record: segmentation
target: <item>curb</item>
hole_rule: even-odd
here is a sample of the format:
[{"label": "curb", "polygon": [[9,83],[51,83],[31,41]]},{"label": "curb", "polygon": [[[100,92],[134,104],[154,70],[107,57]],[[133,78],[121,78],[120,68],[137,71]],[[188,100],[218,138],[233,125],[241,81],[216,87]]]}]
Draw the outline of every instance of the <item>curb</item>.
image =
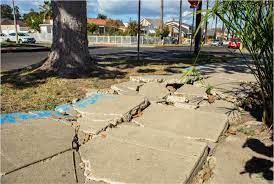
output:
[{"label": "curb", "polygon": [[48,47],[40,47],[36,48],[1,48],[1,53],[9,53],[24,52],[35,52],[46,51],[50,51],[50,48]]}]

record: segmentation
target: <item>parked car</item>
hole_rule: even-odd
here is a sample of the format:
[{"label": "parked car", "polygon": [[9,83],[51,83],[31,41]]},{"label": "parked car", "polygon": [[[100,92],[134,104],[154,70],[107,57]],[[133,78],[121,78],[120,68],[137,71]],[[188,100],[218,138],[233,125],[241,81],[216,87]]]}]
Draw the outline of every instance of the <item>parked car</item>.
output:
[{"label": "parked car", "polygon": [[228,48],[240,49],[239,48],[241,47],[241,43],[239,39],[231,39],[228,44]]},{"label": "parked car", "polygon": [[229,42],[228,40],[223,40],[223,44],[221,45],[225,46],[228,46]]},{"label": "parked car", "polygon": [[1,33],[1,35],[0,42],[4,42],[7,41],[7,35],[6,35],[3,33]]},{"label": "parked car", "polygon": [[[21,43],[35,43],[36,41],[34,37],[32,37],[25,33],[18,33],[18,42]],[[10,33],[7,39],[7,41],[10,41],[15,42],[16,40],[16,33]]]},{"label": "parked car", "polygon": [[178,39],[171,37],[165,37],[164,39],[164,43],[167,44],[177,44],[178,43]]},{"label": "parked car", "polygon": [[211,42],[211,46],[222,46],[223,42],[220,40],[216,39]]}]

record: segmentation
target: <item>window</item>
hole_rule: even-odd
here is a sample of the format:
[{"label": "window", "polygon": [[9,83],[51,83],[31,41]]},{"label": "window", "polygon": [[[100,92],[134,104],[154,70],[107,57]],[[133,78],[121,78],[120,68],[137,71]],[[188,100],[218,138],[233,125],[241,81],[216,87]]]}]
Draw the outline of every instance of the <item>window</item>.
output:
[{"label": "window", "polygon": [[24,33],[18,33],[19,36],[30,36],[28,34]]},{"label": "window", "polygon": [[15,36],[17,34],[13,33],[8,34],[11,36]]}]

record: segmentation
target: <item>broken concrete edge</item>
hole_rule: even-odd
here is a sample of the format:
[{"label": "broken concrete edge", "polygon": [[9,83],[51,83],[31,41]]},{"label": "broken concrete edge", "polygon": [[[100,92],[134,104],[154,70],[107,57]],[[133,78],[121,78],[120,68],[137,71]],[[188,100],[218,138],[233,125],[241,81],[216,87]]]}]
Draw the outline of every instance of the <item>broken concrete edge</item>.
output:
[{"label": "broken concrete edge", "polygon": [[[145,98],[140,104],[134,107],[123,115],[122,115],[118,118],[116,118],[112,120],[109,121],[108,124],[98,131],[96,132],[84,131],[80,129],[80,131],[81,131],[86,134],[91,135],[92,137],[100,134],[105,131],[107,131],[107,129],[116,127],[120,124],[126,122],[130,122],[133,118],[136,115],[145,109],[150,105],[150,102]],[[78,112],[82,114],[82,116],[83,116],[88,113],[84,113],[78,110]],[[81,128],[81,125],[80,126]]]},{"label": "broken concrete edge", "polygon": [[191,174],[188,178],[186,182],[186,184],[191,184],[193,179],[198,173],[202,168],[204,164],[206,161],[206,159],[209,153],[210,148],[207,146],[204,150],[204,151],[201,156],[195,164],[195,165],[192,171],[191,170]]}]

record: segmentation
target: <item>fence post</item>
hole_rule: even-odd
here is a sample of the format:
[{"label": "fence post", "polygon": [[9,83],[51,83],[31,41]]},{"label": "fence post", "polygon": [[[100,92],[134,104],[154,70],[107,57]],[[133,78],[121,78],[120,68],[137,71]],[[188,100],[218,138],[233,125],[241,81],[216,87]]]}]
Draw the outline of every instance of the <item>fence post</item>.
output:
[{"label": "fence post", "polygon": [[144,42],[143,44],[144,40],[144,38],[143,40],[144,36],[142,36],[141,39],[141,43],[143,46]]},{"label": "fence post", "polygon": [[108,36],[108,43],[110,43],[110,36]]},{"label": "fence post", "polygon": [[95,36],[95,44],[97,44],[98,40],[98,36]]}]

